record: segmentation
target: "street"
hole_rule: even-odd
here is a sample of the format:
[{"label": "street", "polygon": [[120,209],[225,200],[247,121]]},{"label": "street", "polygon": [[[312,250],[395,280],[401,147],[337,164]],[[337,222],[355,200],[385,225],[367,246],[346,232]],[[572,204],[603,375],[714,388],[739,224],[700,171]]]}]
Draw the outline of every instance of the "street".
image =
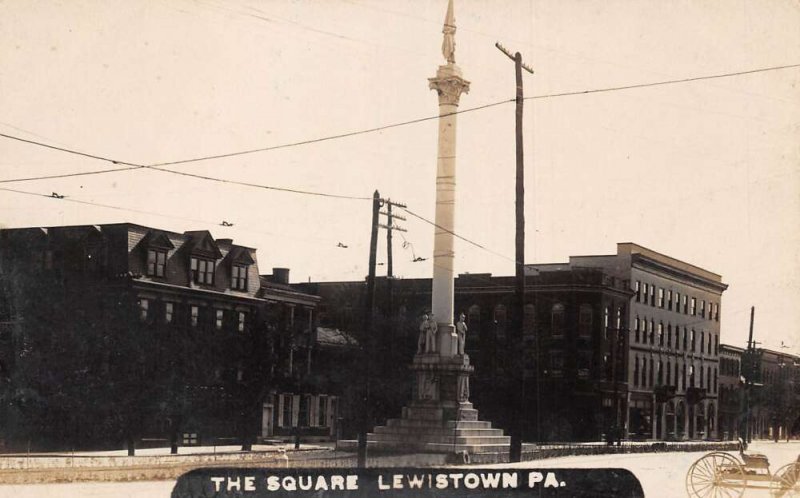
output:
[{"label": "street", "polygon": [[[647,497],[677,497],[686,496],[684,481],[688,469],[694,461],[703,456],[706,452],[695,452],[677,453],[651,453],[563,457],[511,464],[503,464],[488,466],[494,468],[624,468],[633,472],[640,481]],[[143,482],[111,483],[75,483],[36,485],[0,485],[0,497],[29,498],[48,496],[57,496],[65,498],[98,498],[102,497],[131,498],[168,497],[173,487],[173,481],[147,481]],[[797,459],[800,454],[800,441],[774,443],[763,441],[752,443],[750,450],[767,454],[770,461],[770,467],[773,472],[785,464]],[[745,497],[769,497],[768,491],[746,490]]]}]

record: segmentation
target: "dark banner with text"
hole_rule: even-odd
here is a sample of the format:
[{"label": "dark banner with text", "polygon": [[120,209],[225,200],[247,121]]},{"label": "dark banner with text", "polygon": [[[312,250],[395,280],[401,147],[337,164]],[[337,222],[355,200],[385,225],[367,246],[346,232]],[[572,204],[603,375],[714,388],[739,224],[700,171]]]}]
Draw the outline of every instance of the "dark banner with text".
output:
[{"label": "dark banner with text", "polygon": [[214,468],[194,470],[181,476],[173,489],[172,498],[293,497],[343,497],[459,497],[482,498],[535,496],[540,497],[608,497],[620,498],[644,496],[641,485],[632,473],[623,469],[526,469],[450,468],[289,469],[271,469]]}]

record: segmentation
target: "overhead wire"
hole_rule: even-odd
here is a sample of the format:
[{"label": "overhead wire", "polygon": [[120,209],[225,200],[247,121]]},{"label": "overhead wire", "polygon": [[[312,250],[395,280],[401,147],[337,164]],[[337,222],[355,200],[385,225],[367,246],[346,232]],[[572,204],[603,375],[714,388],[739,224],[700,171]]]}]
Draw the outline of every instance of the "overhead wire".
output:
[{"label": "overhead wire", "polygon": [[[70,174],[0,180],[0,183],[6,183],[76,176],[83,176],[136,169],[149,169],[166,171],[171,173],[191,175],[162,167],[202,161],[220,159],[317,143],[366,134],[437,119],[444,117],[476,111],[513,102],[516,99],[508,99],[465,109],[360,130],[271,146],[232,152],[150,164],[138,164],[52,145],[3,133],[0,136],[34,145],[95,159],[128,166],[124,168],[101,170]],[[676,84],[735,76],[800,67],[800,63],[790,65],[774,66],[749,70],[636,84],[538,95],[524,97],[524,100],[555,98],[625,90]],[[273,188],[273,189],[303,194],[318,195],[318,193],[292,189]],[[236,183],[222,179],[197,175],[198,178],[209,180]],[[265,187],[242,182],[243,185]]]}]

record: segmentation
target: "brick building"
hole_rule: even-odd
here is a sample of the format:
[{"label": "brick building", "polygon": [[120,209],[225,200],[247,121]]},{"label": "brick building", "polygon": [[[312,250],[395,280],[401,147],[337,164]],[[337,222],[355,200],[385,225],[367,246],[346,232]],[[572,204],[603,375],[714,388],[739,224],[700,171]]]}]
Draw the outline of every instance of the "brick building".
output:
[{"label": "brick building", "polygon": [[0,281],[2,288],[0,334],[0,382],[4,402],[0,410],[6,432],[2,437],[10,444],[27,436],[36,446],[61,448],[114,445],[125,439],[130,447],[143,441],[199,444],[204,442],[245,441],[291,432],[289,426],[305,423],[312,433],[330,436],[334,431],[336,397],[320,391],[312,381],[312,362],[320,353],[315,334],[315,310],[319,299],[288,286],[288,270],[276,268],[272,275],[260,275],[255,249],[212,237],[208,231],[171,232],[129,223],[0,230]]},{"label": "brick building", "polygon": [[717,386],[719,374],[719,341],[722,292],[728,288],[717,274],[632,243],[619,243],[616,255],[574,256],[569,259],[568,268],[599,267],[618,279],[629,283],[635,294],[627,310],[626,322],[628,333],[627,367],[628,405],[625,425],[628,437],[654,439],[700,439],[717,437]]},{"label": "brick building", "polygon": [[[625,358],[626,336],[618,334],[611,310],[625,309],[633,294],[626,283],[613,278],[599,269],[560,270],[552,267],[526,277],[526,302],[523,319],[525,323],[521,346],[512,343],[510,331],[513,315],[514,278],[487,274],[461,274],[455,280],[455,313],[465,315],[468,328],[465,350],[476,370],[471,380],[470,399],[486,418],[504,429],[512,423],[506,384],[516,349],[522,347],[525,358],[525,437],[529,440],[600,440],[617,424],[622,425],[627,389],[625,378]],[[395,279],[392,286],[393,296],[389,298],[386,278],[378,278],[376,284],[377,333],[379,347],[381,388],[373,390],[376,425],[400,412],[403,401],[409,398],[411,382],[407,366],[416,348],[420,319],[431,307],[431,279]],[[359,336],[365,282],[320,282],[296,285],[300,290],[321,296],[318,319],[321,325],[348,330]],[[537,408],[539,415],[539,433],[535,432]],[[619,414],[615,421],[614,408]]]}]

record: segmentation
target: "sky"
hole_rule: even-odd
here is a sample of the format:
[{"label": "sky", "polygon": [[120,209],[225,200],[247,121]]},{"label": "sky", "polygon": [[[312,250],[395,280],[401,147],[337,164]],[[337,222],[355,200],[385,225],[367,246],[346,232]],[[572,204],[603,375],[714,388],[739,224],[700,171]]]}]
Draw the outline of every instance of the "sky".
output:
[{"label": "sky", "polygon": [[[712,2],[583,0],[547,1],[455,0],[456,60],[472,87],[461,99],[460,110],[501,103],[458,115],[456,232],[486,249],[456,240],[456,272],[514,273],[514,103],[514,64],[493,46],[498,40],[536,70],[524,80],[525,104],[526,263],[564,262],[571,255],[614,254],[617,242],[633,242],[720,274],[729,286],[722,299],[722,343],[745,345],[750,306],[756,306],[755,335],[765,348],[800,353],[800,67],[665,85],[564,96],[546,96],[800,64],[800,3],[790,0]],[[36,2],[4,0],[0,28],[0,133],[130,163],[149,165],[297,143],[437,116],[438,102],[427,81],[444,61],[440,50],[446,0],[381,1],[377,0],[276,1],[245,0],[87,1]],[[148,168],[77,177],[11,182],[7,180],[125,167],[0,137],[0,189],[0,208],[0,226],[15,227],[131,222],[180,232],[207,228],[214,236],[257,248],[261,273],[289,266],[292,281],[361,280],[367,272],[371,206],[368,200],[305,195],[198,179]],[[431,221],[434,216],[437,122],[432,119],[372,132],[243,155],[164,166],[176,171],[254,184],[364,198],[378,192]],[[394,273],[405,278],[431,276],[431,256],[434,227],[407,214],[406,233],[394,232]],[[386,245],[381,236],[378,263],[385,263]]]}]

